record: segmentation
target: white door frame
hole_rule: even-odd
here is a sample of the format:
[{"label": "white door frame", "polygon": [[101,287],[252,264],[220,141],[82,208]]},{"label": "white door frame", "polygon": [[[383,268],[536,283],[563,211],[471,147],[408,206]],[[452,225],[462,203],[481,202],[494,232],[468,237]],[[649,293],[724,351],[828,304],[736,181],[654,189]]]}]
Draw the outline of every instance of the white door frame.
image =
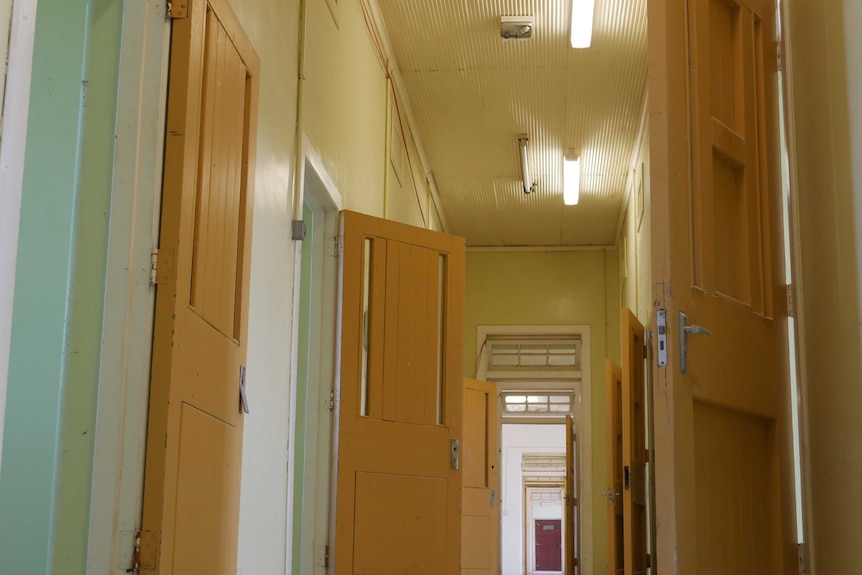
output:
[{"label": "white door frame", "polygon": [[135,532],[140,528],[155,296],[155,288],[149,284],[153,250],[157,247],[161,194],[170,35],[170,25],[165,14],[165,0],[135,0],[124,4],[113,181],[112,185],[102,349],[101,353],[87,563],[87,573],[120,574],[131,568]]},{"label": "white door frame", "polygon": [[[11,4],[12,9],[8,56],[9,60],[8,70],[0,69],[0,81],[4,81],[2,72],[7,71],[5,97],[0,103],[0,118],[3,118],[0,142],[0,224],[0,469],[2,469],[2,452],[5,406],[7,388],[16,264],[26,142],[29,111],[30,89],[35,32],[37,0],[13,0]],[[6,14],[0,13],[0,26],[6,27]],[[0,39],[5,38],[5,33],[0,35]]]},{"label": "white door frame", "polygon": [[487,365],[484,354],[489,336],[576,336],[581,339],[580,372],[580,382],[575,400],[574,410],[579,444],[577,468],[578,491],[581,495],[579,502],[579,518],[581,522],[578,545],[580,567],[582,575],[592,575],[594,570],[593,541],[593,493],[591,391],[591,342],[589,325],[478,325],[477,330],[477,344],[479,368],[476,373],[479,380],[485,379],[487,372]]},{"label": "white door frame", "polygon": [[545,484],[524,481],[524,512],[525,574],[530,575],[536,574],[535,537],[535,531],[531,493],[537,491],[543,491],[560,492],[561,496],[560,502],[561,510],[561,540],[562,544],[561,555],[563,569],[559,572],[550,573],[565,573],[565,566],[567,562],[565,542],[566,538],[565,503],[564,495],[565,485],[565,477],[561,477],[559,482],[549,482]]},{"label": "white door frame", "polygon": [[[329,391],[334,383],[335,371],[334,363],[336,328],[335,322],[336,304],[337,260],[334,252],[325,256],[322,291],[322,322],[320,334],[321,348],[319,365],[309,367],[309,379],[314,368],[318,376],[317,397],[309,396],[309,404],[316,409],[316,416],[306,419],[306,429],[310,423],[317,423],[315,443],[310,446],[315,464],[314,523],[311,535],[314,548],[327,545],[328,539],[330,458],[332,425],[324,406],[328,400]],[[302,183],[296,205],[303,207],[307,199],[324,214],[323,224],[325,241],[333,244],[337,234],[338,214],[343,207],[342,197],[324,166],[321,157],[314,148],[307,136],[303,134],[299,179]],[[298,365],[302,252],[302,243],[294,241],[294,284],[291,344],[288,463],[287,508],[287,524],[292,527],[295,513],[295,473],[299,462],[295,461],[297,434],[296,424],[298,381]],[[285,574],[290,573],[294,554],[292,528],[288,528],[286,533]],[[313,573],[322,575],[326,568],[315,563]],[[295,220],[302,217],[302,213],[293,215]]]}]

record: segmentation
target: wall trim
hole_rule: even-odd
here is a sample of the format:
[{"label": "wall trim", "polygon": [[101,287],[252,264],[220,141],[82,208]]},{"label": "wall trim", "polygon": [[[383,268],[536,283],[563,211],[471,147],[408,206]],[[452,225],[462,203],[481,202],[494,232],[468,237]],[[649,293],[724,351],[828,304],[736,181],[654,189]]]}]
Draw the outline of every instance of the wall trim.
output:
[{"label": "wall trim", "polygon": [[123,20],[109,236],[102,349],[101,353],[87,557],[87,573],[124,574],[130,569],[134,532],[140,527],[150,375],[152,332],[156,291],[149,284],[152,251],[158,244],[164,138],[166,115],[170,24],[165,18],[165,0],[138,0],[125,3]]}]

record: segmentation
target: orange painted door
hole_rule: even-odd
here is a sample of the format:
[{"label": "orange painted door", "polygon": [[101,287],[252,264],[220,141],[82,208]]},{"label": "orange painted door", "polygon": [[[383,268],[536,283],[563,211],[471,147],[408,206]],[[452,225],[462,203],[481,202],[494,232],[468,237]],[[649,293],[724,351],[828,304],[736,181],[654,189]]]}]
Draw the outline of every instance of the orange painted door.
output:
[{"label": "orange painted door", "polygon": [[166,149],[157,276],[157,295],[144,487],[141,570],[145,573],[176,574],[236,574],[236,564],[243,414],[240,392],[246,361],[253,183],[259,62],[257,56],[226,0],[189,0],[186,17],[173,20]]},{"label": "orange painted door", "polygon": [[621,426],[623,493],[622,501],[623,515],[623,544],[624,558],[623,565],[625,575],[644,575],[649,565],[647,545],[646,435],[644,372],[645,348],[644,327],[628,308],[622,310],[622,363]]},{"label": "orange painted door", "polygon": [[579,549],[580,540],[579,501],[578,483],[576,474],[578,457],[577,436],[573,417],[567,414],[566,419],[566,467],[565,490],[565,502],[566,572],[570,575],[576,575],[580,572]]},{"label": "orange painted door", "polygon": [[[653,302],[667,314],[667,364],[654,367],[655,445],[658,573],[667,574],[783,574],[796,572],[793,469],[787,349],[787,319],[782,237],[775,0],[650,0],[649,7]],[[660,362],[662,351],[656,348],[652,353]]]},{"label": "orange painted door", "polygon": [[499,478],[498,461],[498,390],[495,384],[465,378],[464,382],[463,464],[462,474],[463,488],[461,566],[461,575],[498,575],[500,554]]},{"label": "orange painted door", "polygon": [[461,443],[463,388],[462,353],[465,251],[463,239],[355,213],[343,211],[340,224],[342,237],[339,378],[335,392],[334,537],[331,550],[335,575],[458,575],[461,561],[462,462]]},{"label": "orange painted door", "polygon": [[624,555],[623,484],[623,441],[622,406],[623,384],[621,368],[611,360],[605,361],[606,416],[607,458],[608,487],[605,495],[608,499],[608,531],[609,572],[613,575],[623,575],[625,562]]}]

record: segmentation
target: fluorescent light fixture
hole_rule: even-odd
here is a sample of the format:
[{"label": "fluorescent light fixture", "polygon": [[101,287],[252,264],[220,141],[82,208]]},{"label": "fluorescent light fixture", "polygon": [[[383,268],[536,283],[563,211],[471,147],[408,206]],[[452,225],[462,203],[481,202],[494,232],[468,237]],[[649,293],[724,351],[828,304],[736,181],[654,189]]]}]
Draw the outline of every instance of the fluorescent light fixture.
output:
[{"label": "fluorescent light fixture", "polygon": [[572,48],[589,48],[591,44],[595,0],[572,0],[571,13],[571,44]]},{"label": "fluorescent light fixture", "polygon": [[529,140],[526,135],[521,135],[518,139],[521,155],[521,159],[523,182],[523,190],[525,194],[530,194],[534,189],[534,185],[531,178],[529,167],[527,149],[527,145]]},{"label": "fluorescent light fixture", "polygon": [[579,201],[580,189],[580,156],[569,154],[564,155],[563,170],[563,192],[565,205],[577,205]]}]

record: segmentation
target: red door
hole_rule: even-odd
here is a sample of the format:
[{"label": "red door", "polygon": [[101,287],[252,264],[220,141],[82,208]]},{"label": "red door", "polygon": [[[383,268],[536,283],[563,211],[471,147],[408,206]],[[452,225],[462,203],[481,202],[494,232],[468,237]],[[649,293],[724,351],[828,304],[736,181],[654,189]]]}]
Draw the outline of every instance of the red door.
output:
[{"label": "red door", "polygon": [[535,520],[535,545],[536,571],[558,572],[562,572],[562,546],[561,523],[560,519],[554,520]]}]

